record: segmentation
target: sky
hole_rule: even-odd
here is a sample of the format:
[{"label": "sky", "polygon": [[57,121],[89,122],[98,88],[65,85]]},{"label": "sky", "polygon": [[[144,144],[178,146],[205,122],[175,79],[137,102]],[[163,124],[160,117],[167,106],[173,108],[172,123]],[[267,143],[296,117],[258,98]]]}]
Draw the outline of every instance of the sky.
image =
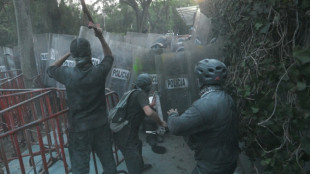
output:
[{"label": "sky", "polygon": [[[87,5],[90,5],[96,2],[98,0],[84,0]],[[94,6],[97,7],[99,6],[100,8],[102,5],[102,3],[98,3]],[[75,3],[80,3],[80,0],[74,0]],[[117,3],[120,1],[118,0],[113,0]],[[100,0],[103,1],[105,0]]]},{"label": "sky", "polygon": [[[88,5],[92,4],[98,0],[84,0],[86,4],[90,4]],[[78,2],[79,2],[79,0],[75,0]],[[115,0],[117,2],[120,0]],[[100,0],[102,1],[104,0]],[[100,4],[99,2],[98,4]]]}]

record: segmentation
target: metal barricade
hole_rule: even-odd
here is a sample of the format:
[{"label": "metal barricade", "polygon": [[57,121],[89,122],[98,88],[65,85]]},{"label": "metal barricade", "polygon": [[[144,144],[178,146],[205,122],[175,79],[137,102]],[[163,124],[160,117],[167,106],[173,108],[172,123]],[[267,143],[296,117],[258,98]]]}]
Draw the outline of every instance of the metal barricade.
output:
[{"label": "metal barricade", "polygon": [[[65,106],[61,106],[64,102],[64,91],[56,90],[51,90],[43,92],[44,91],[39,91],[24,92],[12,94],[14,96],[1,96],[1,98],[10,98],[25,95],[25,94],[30,95],[29,99],[26,97],[21,101],[11,106],[7,103],[8,108],[3,108],[0,112],[1,117],[5,117],[8,130],[0,134],[0,140],[2,160],[4,163],[7,174],[12,170],[18,170],[16,169],[9,168],[9,162],[17,158],[19,162],[20,173],[26,173],[24,157],[29,157],[29,166],[34,173],[41,173],[45,172],[48,173],[48,168],[59,159],[63,159],[65,173],[68,173],[68,166],[66,160],[66,156],[64,152],[64,144],[63,133],[66,129],[67,125],[60,121],[60,119],[65,120],[65,116],[68,111]],[[35,157],[41,154],[41,157],[43,168],[37,168]],[[14,148],[13,154],[7,154],[6,150],[10,149],[10,146]],[[36,144],[39,144],[39,150],[34,150],[32,146]],[[37,135],[32,135],[34,131]],[[44,137],[48,140],[44,142]],[[22,151],[26,151],[23,154]],[[56,154],[52,153],[56,151]],[[48,155],[48,161],[46,158]],[[40,94],[35,94],[37,92]]]},{"label": "metal barricade", "polygon": [[[0,133],[0,162],[4,164],[7,173],[20,173],[24,174],[30,171],[34,173],[49,173],[49,167],[60,160],[62,160],[64,171],[67,174],[70,170],[68,166],[65,148],[68,147],[68,138],[67,119],[68,109],[66,103],[66,97],[65,90],[61,90],[52,88],[46,89],[35,89],[31,90],[27,89],[0,89],[0,116],[2,121]],[[109,109],[115,106],[118,101],[118,95],[114,92],[108,92],[106,95],[107,108]],[[117,166],[122,163],[125,159],[120,159],[117,152],[118,151],[117,147],[113,144],[114,153]],[[15,167],[10,166],[9,162],[14,160],[18,160],[19,165]],[[98,170],[94,153],[93,152],[93,157],[96,174]],[[122,170],[117,172],[127,174],[127,172]],[[38,163],[42,163],[42,165],[38,165]]]},{"label": "metal barricade", "polygon": [[[33,98],[32,97],[47,91],[52,90],[52,88],[47,88],[45,89],[0,89],[0,110],[2,110],[19,103],[27,99]],[[0,120],[0,133],[2,133],[4,129],[5,130],[7,131],[7,130],[11,129],[10,126],[11,124],[8,116],[9,114],[8,113],[4,113],[2,117],[2,120]],[[22,115],[28,112],[30,109],[29,105],[27,105],[20,108],[18,109],[19,115]],[[19,122],[19,120],[15,120],[15,122]]]},{"label": "metal barricade", "polygon": [[11,70],[1,71],[0,74],[0,79],[7,78],[12,78],[18,75],[19,74],[21,74],[21,70],[19,69],[15,69],[17,70]]},{"label": "metal barricade", "polygon": [[21,70],[10,70],[6,71],[0,72],[0,89],[22,89],[24,88],[24,84],[23,75],[21,72]]}]

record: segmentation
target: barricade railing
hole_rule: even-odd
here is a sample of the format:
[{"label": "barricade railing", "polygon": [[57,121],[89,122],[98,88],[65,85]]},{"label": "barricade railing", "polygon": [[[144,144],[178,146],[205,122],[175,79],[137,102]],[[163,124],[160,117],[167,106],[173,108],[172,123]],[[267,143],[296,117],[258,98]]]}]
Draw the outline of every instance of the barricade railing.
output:
[{"label": "barricade railing", "polygon": [[[63,160],[64,173],[68,173],[70,170],[66,161],[67,157],[65,153],[65,149],[68,145],[67,136],[68,138],[67,123],[67,118],[68,111],[66,103],[66,95],[64,90],[50,88],[48,89],[36,89],[32,90],[24,89],[14,89],[10,90],[0,89],[0,95],[0,116],[2,121],[0,133],[0,162],[4,164],[7,173],[18,170],[17,173],[25,173],[31,171],[34,173],[49,173],[49,167],[59,160]],[[115,106],[118,101],[118,95],[114,92],[110,92],[106,94],[107,109],[109,109]],[[121,164],[125,160],[119,158],[117,151],[119,151],[115,145],[113,146],[115,158],[117,165]],[[13,160],[18,160],[19,164],[18,168],[10,166],[9,163]],[[96,173],[98,173],[98,170],[95,156],[92,152]],[[117,173],[128,173],[122,170]],[[40,160],[42,164],[42,167],[38,166]],[[30,160],[27,162],[24,160]]]},{"label": "barricade railing", "polygon": [[[53,88],[46,88],[44,89],[0,89],[0,110],[2,110],[19,103],[27,99],[29,99],[37,95],[50,90],[56,90]],[[10,129],[9,127],[11,124],[9,119],[8,118],[8,113],[4,113],[2,118],[0,121],[0,133],[4,132],[2,131]],[[29,106],[26,106],[21,109],[21,113],[27,113],[28,110],[29,112]]]},{"label": "barricade railing", "polygon": [[[48,173],[48,167],[50,166],[59,159],[63,160],[65,173],[68,173],[68,167],[66,160],[66,156],[64,153],[64,147],[66,144],[63,138],[65,130],[66,130],[65,117],[68,110],[64,104],[64,91],[52,90],[47,91],[35,91],[43,93],[39,94],[34,94],[32,90],[28,95],[36,95],[17,103],[16,104],[3,109],[0,112],[0,117],[6,117],[6,122],[8,129],[0,135],[0,140],[2,161],[5,166],[7,174],[12,170],[18,170],[15,168],[9,168],[9,162],[18,158],[19,164],[19,171],[16,173],[26,173],[26,169],[31,169],[35,173]],[[41,155],[42,164],[43,168],[38,169],[36,165],[37,161],[35,160],[37,155]],[[29,157],[29,167],[25,168],[25,163],[24,161],[25,157]],[[34,145],[39,145],[39,150],[33,149]],[[21,93],[15,93],[14,96],[21,96]],[[7,98],[12,96],[0,96],[3,98]],[[60,118],[65,121],[60,122]],[[7,151],[12,153],[7,155]],[[48,161],[46,158],[48,155]]]},{"label": "barricade railing", "polygon": [[6,77],[3,79],[1,79],[0,84],[0,89],[23,89],[25,87],[24,84],[23,74],[20,74],[16,76],[11,78],[12,77]]},{"label": "barricade railing", "polygon": [[14,69],[16,70],[11,70],[1,71],[0,74],[0,79],[8,78],[12,78],[18,76],[16,75],[22,74],[22,71],[19,69]]},{"label": "barricade railing", "polygon": [[26,88],[20,89],[4,89],[0,88],[0,96],[5,95],[7,95],[15,93],[30,91],[39,91],[37,90],[47,91],[55,88],[39,88],[25,89]]}]

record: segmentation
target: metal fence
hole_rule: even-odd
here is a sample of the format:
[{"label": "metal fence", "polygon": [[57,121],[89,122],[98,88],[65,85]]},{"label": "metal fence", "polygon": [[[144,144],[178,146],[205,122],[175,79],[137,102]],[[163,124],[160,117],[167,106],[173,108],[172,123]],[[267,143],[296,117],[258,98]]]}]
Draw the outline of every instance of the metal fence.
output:
[{"label": "metal fence", "polygon": [[23,73],[22,75],[21,70],[6,70],[8,71],[4,71],[0,72],[0,89],[20,89],[24,88]]},{"label": "metal fence", "polygon": [[[45,89],[0,89],[0,158],[0,162],[4,164],[6,173],[14,173],[13,171],[24,174],[30,171],[34,173],[48,173],[51,166],[61,159],[64,173],[69,173],[70,169],[67,162],[68,157],[66,155],[65,150],[68,146],[67,116],[68,110],[66,103],[66,95],[65,90],[50,88]],[[108,92],[106,95],[108,110],[114,106],[118,101],[118,95],[114,92]],[[117,164],[118,165],[124,161],[118,155],[116,146],[114,144],[114,153]],[[10,166],[10,162],[18,159],[19,165],[15,167]],[[98,170],[94,153],[93,154],[93,158],[96,174]],[[125,171],[118,171],[118,173],[128,173]]]}]

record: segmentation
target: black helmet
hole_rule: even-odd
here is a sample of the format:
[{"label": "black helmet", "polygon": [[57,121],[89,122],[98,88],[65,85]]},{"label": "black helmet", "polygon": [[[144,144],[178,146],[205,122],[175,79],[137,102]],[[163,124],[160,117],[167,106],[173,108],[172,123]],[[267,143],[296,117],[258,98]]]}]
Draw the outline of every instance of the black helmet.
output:
[{"label": "black helmet", "polygon": [[76,62],[76,66],[81,66],[81,67],[86,64],[91,62],[91,51],[90,44],[88,40],[83,38],[77,38],[72,41],[70,47],[71,56],[74,58]]},{"label": "black helmet", "polygon": [[222,62],[216,59],[204,59],[200,61],[199,61],[195,67],[195,73],[198,74],[200,88],[206,85],[222,85],[225,81],[227,77],[227,69],[226,65]]},{"label": "black helmet", "polygon": [[71,43],[70,48],[71,55],[73,58],[84,57],[91,57],[91,51],[90,44],[88,40],[83,38],[76,38],[78,39],[74,39]]},{"label": "black helmet", "polygon": [[145,91],[148,92],[151,90],[152,80],[152,79],[150,75],[146,73],[143,73],[139,75],[138,76],[136,80],[136,83],[135,83],[138,88],[140,88]]}]

